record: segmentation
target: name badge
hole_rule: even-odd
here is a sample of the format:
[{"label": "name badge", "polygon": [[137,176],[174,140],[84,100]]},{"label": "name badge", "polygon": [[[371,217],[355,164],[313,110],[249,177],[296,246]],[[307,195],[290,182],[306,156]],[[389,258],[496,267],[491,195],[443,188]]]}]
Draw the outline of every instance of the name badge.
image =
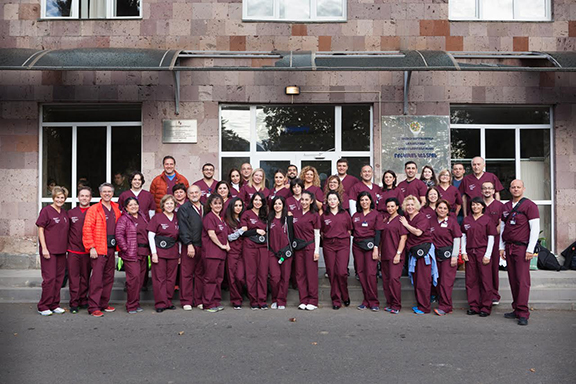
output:
[{"label": "name badge", "polygon": [[368,223],[366,222],[364,222],[360,225],[363,227],[368,227]]}]

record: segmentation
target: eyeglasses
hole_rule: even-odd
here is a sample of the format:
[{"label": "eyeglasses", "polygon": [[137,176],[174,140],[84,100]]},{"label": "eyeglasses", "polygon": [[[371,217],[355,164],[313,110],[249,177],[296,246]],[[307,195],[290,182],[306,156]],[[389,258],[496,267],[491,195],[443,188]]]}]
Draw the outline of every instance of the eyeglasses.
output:
[{"label": "eyeglasses", "polygon": [[494,188],[490,187],[483,187],[480,189],[485,190],[494,190]]}]

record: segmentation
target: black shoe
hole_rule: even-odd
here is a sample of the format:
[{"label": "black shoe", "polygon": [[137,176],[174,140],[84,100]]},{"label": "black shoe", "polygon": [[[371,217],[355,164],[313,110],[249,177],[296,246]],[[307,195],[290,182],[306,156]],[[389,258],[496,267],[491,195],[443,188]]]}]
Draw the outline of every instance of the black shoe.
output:
[{"label": "black shoe", "polygon": [[166,308],[156,308],[156,312],[158,313],[162,313]]},{"label": "black shoe", "polygon": [[480,313],[476,311],[471,309],[468,309],[466,313],[468,314],[466,315],[477,315]]},{"label": "black shoe", "polygon": [[348,307],[350,304],[350,300],[346,300],[342,303],[344,303],[344,306]]},{"label": "black shoe", "polygon": [[70,307],[69,311],[71,312],[69,313],[76,314],[77,314],[79,309],[78,307]]},{"label": "black shoe", "polygon": [[337,305],[333,305],[333,310],[339,310],[341,307]]},{"label": "black shoe", "polygon": [[89,305],[87,304],[82,304],[84,305],[79,305],[79,307],[77,308],[82,309],[88,309]]},{"label": "black shoe", "polygon": [[505,313],[504,316],[505,318],[510,319],[517,319],[517,317],[515,313],[516,312],[508,312],[510,313]]},{"label": "black shoe", "polygon": [[491,314],[490,313],[482,311],[479,314],[480,317],[487,317]]},{"label": "black shoe", "polygon": [[524,317],[519,317],[518,321],[518,325],[520,325],[524,326],[528,325],[528,319]]},{"label": "black shoe", "polygon": [[172,305],[171,306],[166,308],[168,310],[176,310],[176,306]]}]

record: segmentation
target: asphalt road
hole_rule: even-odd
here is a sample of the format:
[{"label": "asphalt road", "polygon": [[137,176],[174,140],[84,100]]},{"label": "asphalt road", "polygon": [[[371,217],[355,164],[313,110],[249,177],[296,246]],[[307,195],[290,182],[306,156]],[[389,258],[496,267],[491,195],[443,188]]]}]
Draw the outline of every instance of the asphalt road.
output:
[{"label": "asphalt road", "polygon": [[0,383],[244,383],[332,383],[576,383],[576,312],[534,311],[527,327],[518,326],[515,321],[504,319],[502,315],[507,308],[498,308],[489,318],[469,317],[461,310],[444,317],[432,315],[416,316],[406,309],[399,314],[361,312],[352,307],[334,311],[330,308],[321,308],[313,313],[296,309],[259,311],[235,311],[228,307],[223,312],[212,314],[196,310],[185,312],[180,309],[157,314],[149,305],[142,314],[128,315],[122,308],[102,318],[89,317],[84,310],[76,315],[67,314],[44,317],[37,314],[33,304],[0,304]]}]

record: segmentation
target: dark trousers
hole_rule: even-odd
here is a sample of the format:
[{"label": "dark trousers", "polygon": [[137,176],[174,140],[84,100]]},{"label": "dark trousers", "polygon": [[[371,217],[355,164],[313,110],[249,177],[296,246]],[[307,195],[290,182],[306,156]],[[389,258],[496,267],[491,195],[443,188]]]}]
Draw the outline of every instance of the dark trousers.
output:
[{"label": "dark trousers", "polygon": [[[490,264],[492,268],[492,276],[493,294],[492,301],[500,301],[501,297],[499,293],[499,263],[500,259],[499,248],[497,244],[494,244],[493,251],[491,256],[491,260]],[[500,237],[495,237],[498,238]]]},{"label": "dark trousers", "polygon": [[314,245],[310,245],[301,250],[295,251],[296,275],[296,279],[298,287],[300,304],[318,305],[318,262],[314,260]]},{"label": "dark trousers", "polygon": [[371,308],[379,306],[377,283],[377,266],[378,260],[374,260],[372,256],[374,251],[366,251],[354,244],[352,248],[354,259],[356,262],[356,268],[361,284],[364,297],[362,304]]},{"label": "dark trousers", "polygon": [[446,259],[442,261],[437,260],[438,272],[439,273],[437,290],[438,296],[438,309],[439,309],[447,313],[451,312],[453,310],[452,299],[453,288],[455,280],[457,269],[457,265],[453,267],[450,265],[451,259]]},{"label": "dark trousers", "polygon": [[278,306],[286,306],[287,298],[291,275],[293,261],[293,257],[285,259],[282,264],[278,264],[278,258],[270,251],[269,270],[269,279],[271,290],[272,302],[276,302]]},{"label": "dark trousers", "polygon": [[92,313],[98,310],[103,310],[108,307],[114,280],[115,258],[114,256],[115,252],[115,248],[108,248],[107,255],[98,255],[98,258],[94,259],[90,258],[91,267],[92,271],[89,284],[89,305],[88,312]]},{"label": "dark trousers", "polygon": [[416,264],[415,271],[413,275],[413,283],[417,304],[418,309],[426,313],[430,313],[431,309],[430,301],[432,280],[431,271],[431,264],[426,266],[425,257],[421,257],[417,259]]},{"label": "dark trousers", "polygon": [[178,258],[172,259],[158,258],[158,263],[153,263],[151,268],[152,272],[152,281],[155,304],[155,308],[167,308],[172,306],[172,299],[174,292],[178,263]]},{"label": "dark trousers", "polygon": [[194,258],[190,258],[187,254],[187,246],[182,246],[180,270],[181,268],[179,292],[180,296],[180,302],[182,306],[186,305],[197,306],[203,303],[204,268],[204,263],[202,260],[201,251],[201,247],[194,246],[195,252]]},{"label": "dark trousers", "polygon": [[382,280],[384,293],[387,303],[388,308],[397,310],[401,310],[401,277],[404,264],[404,260],[402,257],[397,265],[393,263],[393,259],[381,261]]},{"label": "dark trousers", "polygon": [[40,254],[42,280],[42,292],[40,300],[37,306],[39,311],[50,310],[56,309],[59,305],[60,301],[60,293],[66,269],[66,254],[50,254],[50,258],[46,259]]},{"label": "dark trousers", "polygon": [[330,293],[332,302],[333,305],[342,306],[343,301],[349,301],[348,282],[348,267],[350,251],[350,237],[342,239],[336,238],[324,239],[323,244],[323,252],[326,268],[331,287]]},{"label": "dark trousers", "polygon": [[269,262],[269,252],[266,245],[258,245],[249,240],[245,240],[243,249],[243,253],[246,276],[246,281],[249,300],[252,307],[261,306],[266,305],[267,293],[267,286]]},{"label": "dark trousers", "polygon": [[82,306],[88,304],[88,291],[91,265],[89,254],[78,254],[69,252],[67,260],[70,299],[69,304],[71,308]]},{"label": "dark trousers", "polygon": [[142,279],[145,272],[146,274],[147,257],[141,257],[139,260],[129,261],[124,260],[124,268],[126,275],[126,287],[127,295],[126,310],[131,311],[135,310],[140,306],[139,302],[140,298],[140,291],[142,284]]},{"label": "dark trousers", "polygon": [[485,266],[482,261],[486,248],[478,248],[476,249],[467,249],[469,261],[466,262],[465,275],[465,281],[468,301],[470,309],[489,313],[491,312],[493,294],[492,275],[492,267],[491,262]]},{"label": "dark trousers", "polygon": [[228,253],[227,262],[228,275],[229,283],[230,301],[233,306],[240,306],[242,303],[242,290],[245,283],[245,274],[244,263],[241,252],[232,252],[232,251]]},{"label": "dark trousers", "polygon": [[530,261],[526,261],[526,247],[513,244],[507,245],[506,244],[506,250],[507,270],[513,299],[512,306],[517,317],[521,317],[530,318],[530,313],[528,303],[531,283],[530,272]]},{"label": "dark trousers", "polygon": [[217,307],[221,305],[221,287],[224,277],[225,263],[226,259],[204,258],[204,277],[203,298],[203,302],[206,309]]}]

